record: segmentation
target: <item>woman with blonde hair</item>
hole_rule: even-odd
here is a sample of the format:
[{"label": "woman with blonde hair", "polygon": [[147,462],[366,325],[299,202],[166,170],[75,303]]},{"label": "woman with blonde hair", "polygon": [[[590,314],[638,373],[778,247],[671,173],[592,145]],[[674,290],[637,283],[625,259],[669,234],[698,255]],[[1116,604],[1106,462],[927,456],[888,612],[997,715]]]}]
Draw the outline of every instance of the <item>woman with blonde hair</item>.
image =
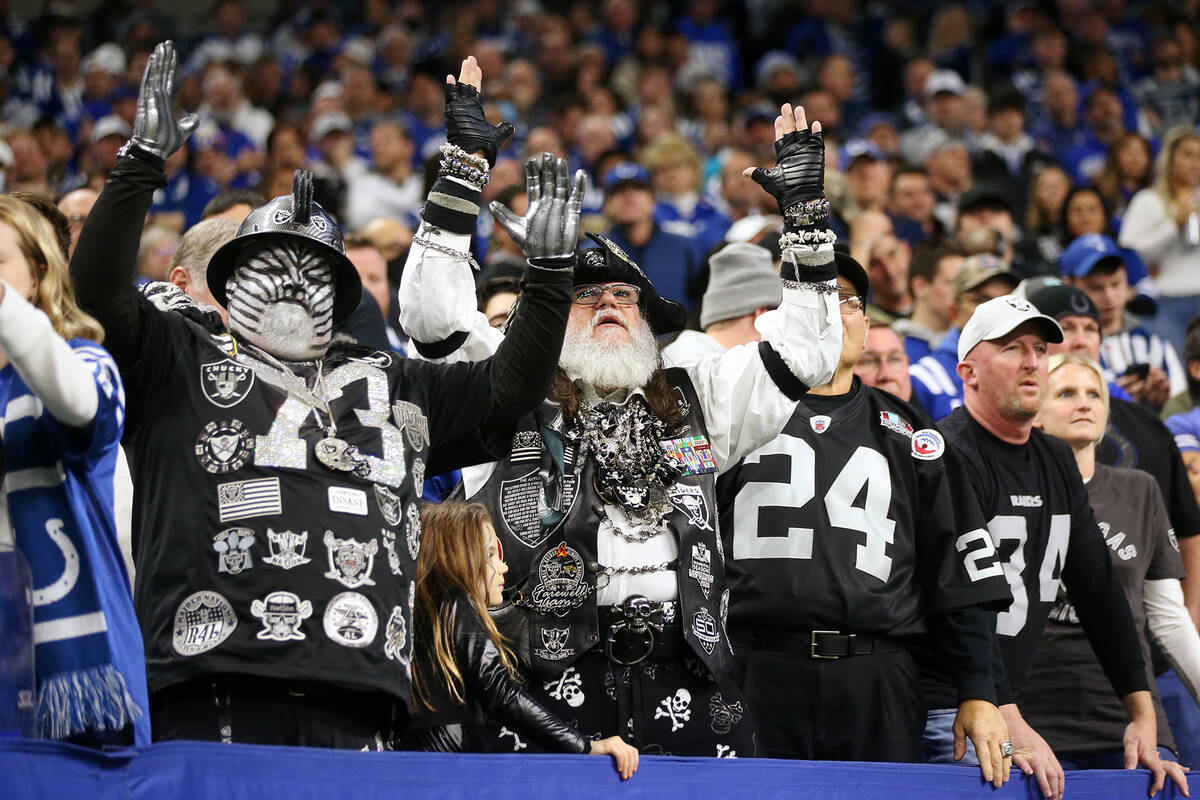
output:
[{"label": "woman with blonde hair", "polygon": [[400,749],[454,752],[488,752],[487,729],[499,729],[499,746],[526,751],[531,743],[547,752],[612,755],[622,779],[628,779],[637,769],[638,751],[617,736],[593,741],[549,712],[520,688],[516,660],[488,613],[488,607],[501,605],[506,569],[489,513],[481,504],[449,501],[439,504],[425,504],[421,511],[420,546],[415,593],[413,681],[416,716],[395,741]]},{"label": "woman with blonde hair", "polygon": [[[1153,476],[1138,470],[1109,467],[1096,461],[1096,445],[1106,430],[1109,400],[1107,386],[1100,365],[1086,356],[1064,353],[1050,357],[1045,399],[1036,424],[1071,447],[1094,514],[1109,549],[1114,577],[1122,586],[1134,616],[1157,715],[1159,750],[1169,773],[1182,788],[1187,783],[1176,761],[1175,746],[1156,689],[1146,629],[1193,692],[1200,688],[1200,639],[1184,606],[1180,580],[1185,573],[1160,491]],[[1127,765],[1123,741],[1128,718],[1120,701],[1115,697],[1082,627],[1072,601],[1060,584],[1031,676],[1022,690],[1022,709],[1029,723],[1049,743],[1065,769],[1119,769]]]},{"label": "woman with blonde hair", "polygon": [[0,195],[0,438],[3,442],[4,489],[0,493],[0,539],[12,541],[29,564],[32,581],[37,702],[36,727],[39,736],[86,744],[149,743],[143,644],[132,604],[130,585],[117,542],[113,505],[113,472],[124,422],[124,394],[115,364],[100,344],[104,336],[99,324],[76,306],[65,259],[48,222],[26,202]]},{"label": "woman with blonde hair", "polygon": [[1158,313],[1149,326],[1178,350],[1182,347],[1187,324],[1200,307],[1200,271],[1197,267],[1197,259],[1200,255],[1200,237],[1195,237],[1200,227],[1200,136],[1194,130],[1177,128],[1168,133],[1160,152],[1154,182],[1133,196],[1125,213],[1119,238],[1119,245],[1136,250],[1154,276],[1158,298]]}]

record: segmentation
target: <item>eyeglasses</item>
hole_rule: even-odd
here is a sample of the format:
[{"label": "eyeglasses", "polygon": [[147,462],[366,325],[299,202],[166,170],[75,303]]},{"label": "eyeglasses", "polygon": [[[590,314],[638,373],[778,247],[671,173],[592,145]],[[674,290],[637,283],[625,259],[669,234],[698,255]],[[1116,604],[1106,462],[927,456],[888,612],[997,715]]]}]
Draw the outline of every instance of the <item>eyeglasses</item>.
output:
[{"label": "eyeglasses", "polygon": [[898,370],[907,370],[908,365],[906,356],[898,353],[892,353],[881,357],[871,353],[864,353],[856,363],[855,368],[870,371],[877,371],[884,362],[891,368]]},{"label": "eyeglasses", "polygon": [[579,305],[592,306],[599,304],[605,292],[610,294],[617,305],[633,306],[639,302],[641,290],[636,286],[628,284],[613,284],[609,285],[583,284],[575,287],[572,293],[572,302]]},{"label": "eyeglasses", "polygon": [[863,307],[863,303],[862,298],[858,295],[839,295],[839,302],[843,307],[843,313],[860,311]]}]

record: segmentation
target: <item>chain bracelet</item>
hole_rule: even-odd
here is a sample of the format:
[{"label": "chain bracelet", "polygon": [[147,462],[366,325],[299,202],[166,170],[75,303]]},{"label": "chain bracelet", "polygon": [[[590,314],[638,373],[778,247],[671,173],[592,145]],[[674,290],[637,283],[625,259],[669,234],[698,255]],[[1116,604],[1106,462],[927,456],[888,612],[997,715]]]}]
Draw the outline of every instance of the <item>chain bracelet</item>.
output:
[{"label": "chain bracelet", "polygon": [[453,144],[447,143],[440,146],[440,151],[444,157],[461,162],[463,162],[485,174],[490,170],[486,158],[469,153],[462,148]]},{"label": "chain bracelet", "polygon": [[825,197],[815,199],[798,203],[784,210],[783,215],[790,225],[796,227],[806,227],[814,225],[828,217],[830,213],[830,203]]},{"label": "chain bracelet", "polygon": [[414,244],[419,244],[427,248],[455,258],[465,259],[470,265],[473,270],[477,272],[481,270],[480,266],[469,251],[459,251],[431,240],[425,237],[415,236],[413,239]]},{"label": "chain bracelet", "polygon": [[458,178],[466,182],[478,191],[482,191],[490,181],[490,176],[489,172],[483,172],[464,162],[449,158],[443,158],[439,167],[439,175]]},{"label": "chain bracelet", "polygon": [[837,241],[837,235],[829,228],[820,230],[787,231],[780,236],[780,248],[786,248],[802,246],[814,246],[824,244],[831,244]]}]

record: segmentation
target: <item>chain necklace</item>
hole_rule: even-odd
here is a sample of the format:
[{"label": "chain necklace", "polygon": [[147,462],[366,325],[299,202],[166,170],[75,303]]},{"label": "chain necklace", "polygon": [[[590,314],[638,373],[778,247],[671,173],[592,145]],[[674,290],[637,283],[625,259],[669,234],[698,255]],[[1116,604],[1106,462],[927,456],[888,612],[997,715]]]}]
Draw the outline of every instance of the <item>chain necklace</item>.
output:
[{"label": "chain necklace", "polygon": [[[353,445],[337,437],[337,426],[325,389],[323,379],[323,362],[315,358],[313,362],[316,371],[315,392],[308,389],[306,381],[295,374],[284,362],[253,344],[244,341],[243,346],[278,372],[288,392],[310,408],[318,426],[326,435],[314,445],[314,453],[320,463],[332,471],[350,473],[366,479],[370,472],[370,465],[364,455]],[[328,424],[323,422],[318,410],[322,405],[328,418]]]},{"label": "chain necklace", "polygon": [[[599,566],[597,571],[596,590],[605,589],[611,581],[613,576],[620,575],[645,575],[675,571],[679,564],[678,558],[663,562],[629,567]],[[605,578],[602,584],[600,578]]]}]

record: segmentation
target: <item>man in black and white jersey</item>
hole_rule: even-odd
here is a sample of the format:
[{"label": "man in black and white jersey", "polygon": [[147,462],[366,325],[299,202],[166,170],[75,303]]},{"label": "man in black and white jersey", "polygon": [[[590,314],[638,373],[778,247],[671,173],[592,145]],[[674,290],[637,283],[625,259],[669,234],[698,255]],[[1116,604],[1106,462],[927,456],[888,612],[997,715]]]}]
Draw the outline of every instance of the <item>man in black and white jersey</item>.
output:
[{"label": "man in black and white jersey", "polygon": [[865,386],[852,372],[865,346],[868,323],[864,311],[869,279],[852,256],[836,254],[843,340],[840,362],[832,380],[801,398],[781,435],[742,460],[718,479],[718,505],[731,591],[729,623],[748,703],[760,722],[760,743],[767,756],[812,759],[919,762],[925,717],[918,672],[909,649],[912,641],[930,631],[959,685],[959,736],[971,736],[985,757],[982,772],[998,786],[1008,779],[1010,763],[1001,752],[1006,730],[996,706],[990,651],[992,614],[959,615],[962,608],[1002,608],[1009,596],[994,548],[963,473],[921,412],[890,394]]},{"label": "man in black and white jersey", "polygon": [[[1028,774],[1035,774],[1047,798],[1061,798],[1065,784],[1061,766],[1046,743],[1022,718],[1017,703],[1061,580],[1075,602],[1080,619],[1113,688],[1122,699],[1130,719],[1124,738],[1127,768],[1141,764],[1155,773],[1151,796],[1162,787],[1167,770],[1179,782],[1183,777],[1177,765],[1164,765],[1157,752],[1155,717],[1133,618],[1119,583],[1114,579],[1107,551],[1067,444],[1033,428],[1033,421],[1041,407],[1047,376],[1048,344],[1064,339],[1060,326],[1021,297],[1005,296],[981,304],[964,327],[960,338],[958,372],[964,383],[965,403],[940,423],[948,444],[959,453],[997,546],[1012,593],[1012,605],[998,615],[996,628],[998,696],[1010,736],[1018,751],[1013,761]],[[952,677],[942,660],[925,652],[921,656],[922,678],[931,712],[925,740],[934,760],[946,760],[948,744],[942,710],[953,704]]]}]

